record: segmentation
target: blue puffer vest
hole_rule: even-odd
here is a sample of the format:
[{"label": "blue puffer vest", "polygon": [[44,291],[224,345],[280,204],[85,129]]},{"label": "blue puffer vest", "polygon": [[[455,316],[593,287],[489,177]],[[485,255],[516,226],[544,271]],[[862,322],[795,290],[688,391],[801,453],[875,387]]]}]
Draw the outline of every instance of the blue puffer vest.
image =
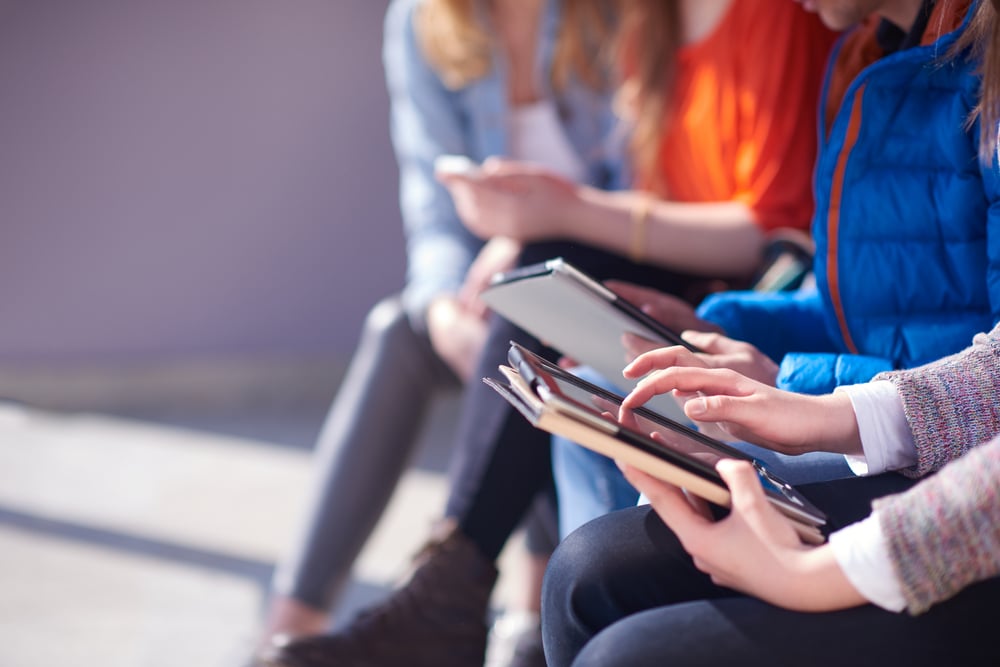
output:
[{"label": "blue puffer vest", "polygon": [[[1000,311],[1000,184],[995,165],[982,165],[977,158],[978,125],[966,128],[966,121],[977,100],[979,84],[974,61],[946,57],[962,29],[949,32],[932,43],[886,56],[865,67],[851,82],[829,126],[823,117],[836,67],[848,60],[846,51],[874,38],[870,25],[842,37],[831,59],[821,102],[821,143],[815,176],[816,212],[812,227],[816,247],[815,268],[818,289],[807,293],[776,295],[724,294],[706,300],[701,315],[720,324],[731,336],[751,341],[780,362],[779,387],[817,394],[841,385],[867,381],[879,371],[917,366],[967,347],[975,333],[990,330]],[[928,29],[941,24],[932,16]]]}]

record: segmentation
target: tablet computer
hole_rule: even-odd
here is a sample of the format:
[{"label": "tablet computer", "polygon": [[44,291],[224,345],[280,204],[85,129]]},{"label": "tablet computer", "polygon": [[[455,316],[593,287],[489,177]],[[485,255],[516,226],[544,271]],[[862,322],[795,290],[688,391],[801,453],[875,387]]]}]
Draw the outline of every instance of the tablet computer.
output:
[{"label": "tablet computer", "polygon": [[[560,257],[548,261],[497,274],[480,296],[491,309],[564,355],[593,368],[614,384],[626,390],[635,386],[635,381],[625,379],[621,374],[627,360],[620,338],[627,331],[664,346],[682,345],[694,351],[699,351],[676,333]],[[654,399],[653,406],[659,411],[681,421],[687,420],[671,396],[661,396]]]},{"label": "tablet computer", "polygon": [[719,506],[727,507],[731,504],[728,488],[715,469],[715,465],[721,458],[734,458],[750,462],[756,470],[769,501],[780,511],[791,519],[803,540],[812,544],[824,541],[821,529],[826,523],[826,516],[793,487],[771,472],[763,462],[725,443],[644,407],[633,410],[630,419],[620,423],[616,417],[623,397],[591,384],[552,364],[513,342],[508,355],[509,366],[500,367],[505,381],[488,378],[484,380],[507,400],[538,428],[562,436],[609,457],[626,462],[652,475],[681,487]]}]

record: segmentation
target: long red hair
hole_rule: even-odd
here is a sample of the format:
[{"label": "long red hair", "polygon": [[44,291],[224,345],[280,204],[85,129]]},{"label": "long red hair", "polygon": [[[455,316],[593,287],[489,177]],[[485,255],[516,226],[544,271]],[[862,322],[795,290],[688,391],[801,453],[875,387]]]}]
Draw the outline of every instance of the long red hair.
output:
[{"label": "long red hair", "polygon": [[673,88],[676,72],[676,54],[682,42],[680,1],[674,0],[623,0],[621,4],[621,22],[617,38],[616,57],[620,68],[621,86],[619,94],[620,111],[631,123],[630,151],[633,164],[640,181],[648,181],[652,175],[660,172],[660,146],[665,127],[669,120],[669,93]]}]

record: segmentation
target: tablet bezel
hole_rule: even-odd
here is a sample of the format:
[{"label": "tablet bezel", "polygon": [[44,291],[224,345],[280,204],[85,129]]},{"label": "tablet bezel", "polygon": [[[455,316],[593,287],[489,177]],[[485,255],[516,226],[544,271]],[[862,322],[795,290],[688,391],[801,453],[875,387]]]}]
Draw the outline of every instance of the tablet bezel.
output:
[{"label": "tablet bezel", "polygon": [[[565,393],[557,382],[562,381],[605,401],[620,405],[624,397],[590,383],[555,365],[512,341],[508,356],[509,362],[542,400],[554,409],[601,429],[637,449],[728,490],[714,466],[654,439],[649,435],[604,416],[593,407],[584,404]],[[635,414],[690,441],[699,448],[709,450],[718,457],[744,460],[752,464],[756,470],[769,500],[783,512],[801,521],[817,527],[825,525],[827,516],[789,484],[772,473],[763,462],[725,443],[643,407],[632,410]]]},{"label": "tablet bezel", "polygon": [[668,345],[680,345],[694,352],[700,352],[700,349],[683,339],[678,332],[660,322],[646,313],[636,305],[615,293],[595,279],[561,257],[557,257],[546,261],[514,268],[508,271],[495,274],[490,281],[490,286],[497,286],[553,274],[565,276],[587,291],[601,299],[627,318],[661,339],[652,342]]}]

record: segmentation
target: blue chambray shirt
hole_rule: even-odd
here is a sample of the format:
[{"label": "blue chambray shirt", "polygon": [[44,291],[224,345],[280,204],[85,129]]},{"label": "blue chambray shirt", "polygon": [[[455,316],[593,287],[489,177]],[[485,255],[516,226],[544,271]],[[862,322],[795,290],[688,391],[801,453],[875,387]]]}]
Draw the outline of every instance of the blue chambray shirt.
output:
[{"label": "blue chambray shirt", "polygon": [[[482,242],[464,228],[454,208],[450,195],[434,178],[434,159],[443,154],[465,155],[478,162],[490,156],[505,156],[508,146],[506,77],[501,58],[494,58],[494,69],[486,77],[458,90],[449,90],[424,58],[414,28],[414,15],[423,0],[393,0],[386,14],[383,55],[391,106],[391,137],[399,166],[401,210],[406,238],[407,262],[407,282],[403,295],[407,311],[417,330],[425,330],[425,311],[433,297],[458,290]],[[566,137],[584,162],[587,184],[607,188],[618,186],[622,179],[622,144],[608,91],[596,91],[576,81],[557,94],[548,84],[560,15],[561,1],[550,0],[544,10],[536,67],[545,94],[556,104]]]}]

